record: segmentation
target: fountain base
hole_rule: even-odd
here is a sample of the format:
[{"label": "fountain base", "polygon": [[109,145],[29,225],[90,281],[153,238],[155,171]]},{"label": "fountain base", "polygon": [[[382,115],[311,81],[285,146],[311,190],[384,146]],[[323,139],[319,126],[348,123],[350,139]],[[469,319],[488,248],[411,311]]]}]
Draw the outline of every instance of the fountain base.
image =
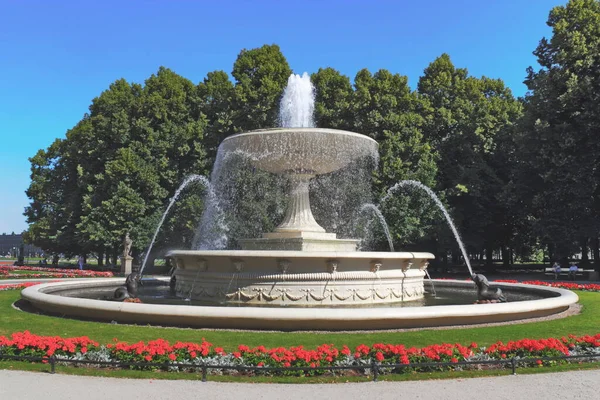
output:
[{"label": "fountain base", "polygon": [[175,261],[177,267],[175,273],[175,292],[179,297],[222,303],[273,304],[299,307],[394,303],[421,299],[424,295],[423,277],[429,260],[435,257],[429,253],[330,252],[318,251],[239,251],[171,251],[166,255]]}]

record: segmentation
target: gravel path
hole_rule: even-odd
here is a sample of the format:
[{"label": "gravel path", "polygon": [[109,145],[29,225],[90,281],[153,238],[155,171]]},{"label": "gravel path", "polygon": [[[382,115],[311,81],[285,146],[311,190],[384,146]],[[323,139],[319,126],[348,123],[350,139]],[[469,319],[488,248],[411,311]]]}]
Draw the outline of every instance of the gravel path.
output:
[{"label": "gravel path", "polygon": [[19,399],[74,400],[138,399],[153,400],[175,399],[179,400],[194,399],[300,399],[342,398],[357,399],[430,399],[434,400],[455,399],[467,400],[472,399],[492,400],[497,399],[597,399],[600,392],[600,370],[464,379],[403,382],[379,382],[339,384],[275,384],[227,383],[191,381],[143,380],[88,377],[18,371],[0,370],[0,399],[5,400]]}]

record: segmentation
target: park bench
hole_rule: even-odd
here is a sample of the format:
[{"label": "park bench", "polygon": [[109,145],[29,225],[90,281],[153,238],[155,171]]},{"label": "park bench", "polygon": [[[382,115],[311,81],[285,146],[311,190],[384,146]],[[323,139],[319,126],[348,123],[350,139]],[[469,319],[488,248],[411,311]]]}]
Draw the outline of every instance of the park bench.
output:
[{"label": "park bench", "polygon": [[[588,280],[592,280],[595,275],[595,271],[593,270],[586,270],[579,268],[576,273],[576,277],[580,277],[584,278]],[[561,271],[559,275],[561,277],[568,277],[569,273],[569,268],[561,268]],[[554,272],[553,268],[545,268],[545,275],[552,276],[554,276]]]}]

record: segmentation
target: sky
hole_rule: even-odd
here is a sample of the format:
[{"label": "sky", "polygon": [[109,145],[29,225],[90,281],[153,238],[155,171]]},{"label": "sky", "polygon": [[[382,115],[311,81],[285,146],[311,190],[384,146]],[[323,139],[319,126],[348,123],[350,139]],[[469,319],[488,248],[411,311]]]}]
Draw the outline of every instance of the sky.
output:
[{"label": "sky", "polygon": [[352,79],[363,67],[373,71],[382,69],[408,76],[410,85],[415,88],[419,77],[430,62],[443,53],[449,53],[455,66],[468,69],[470,74],[502,79],[516,96],[523,96],[527,90],[523,83],[526,67],[538,65],[532,53],[542,37],[552,35],[546,23],[549,11],[567,0],[420,0],[306,0],[299,2],[280,0],[229,1],[139,0],[68,1],[62,0],[0,0],[0,233],[22,232],[27,226],[23,212],[28,203],[25,193],[30,181],[28,158],[61,137],[83,117],[93,99],[118,78],[141,83],[163,65],[198,84],[210,71],[223,70],[230,73],[239,51],[277,43],[295,73],[315,72],[322,67],[333,67]]}]

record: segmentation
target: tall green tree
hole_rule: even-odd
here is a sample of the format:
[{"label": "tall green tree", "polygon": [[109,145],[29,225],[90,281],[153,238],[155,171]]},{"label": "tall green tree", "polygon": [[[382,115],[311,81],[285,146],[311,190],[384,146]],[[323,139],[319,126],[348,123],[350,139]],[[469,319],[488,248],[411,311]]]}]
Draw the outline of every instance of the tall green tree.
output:
[{"label": "tall green tree", "polygon": [[[419,96],[409,89],[407,77],[393,74],[386,70],[379,70],[373,75],[366,69],[358,72],[355,78],[351,107],[353,117],[352,130],[370,136],[379,142],[379,151],[380,159],[375,180],[375,197],[382,198],[390,188],[400,181],[408,179],[420,181],[427,185],[434,185],[437,169],[434,152],[423,136],[422,129],[425,122],[422,113],[424,105]],[[431,227],[434,210],[430,203],[421,202],[421,198],[399,190],[381,205],[382,210],[387,219],[394,242],[398,245],[413,245],[426,239],[431,232]]]},{"label": "tall green tree", "polygon": [[56,253],[66,252],[64,253],[78,252],[80,246],[70,221],[74,212],[70,207],[72,203],[69,199],[75,187],[73,174],[63,160],[64,148],[64,140],[57,139],[45,150],[39,150],[34,157],[30,157],[31,169],[31,182],[26,192],[27,196],[33,200],[26,208],[24,213],[29,225],[26,235],[28,242],[35,244],[47,252]]},{"label": "tall green tree", "polygon": [[241,51],[234,64],[232,74],[236,81],[235,88],[235,107],[237,116],[235,121],[236,129],[240,131],[245,131],[278,126],[278,115],[280,98],[292,71],[278,45],[265,45],[259,48]]},{"label": "tall green tree", "polygon": [[522,124],[520,161],[530,174],[531,186],[535,188],[529,203],[537,234],[541,240],[549,245],[553,258],[564,258],[580,250],[587,254],[587,243],[590,238],[595,245],[595,254],[599,256],[597,248],[599,221],[596,216],[600,210],[600,173],[598,168],[600,163],[600,146],[597,135],[600,130],[600,77],[598,66],[600,62],[600,2],[596,0],[571,0],[566,5],[552,8],[547,23],[552,29],[552,38],[542,38],[534,53],[541,69],[528,68],[526,81],[529,91],[525,99],[525,117]]},{"label": "tall green tree", "polygon": [[[144,85],[130,84],[124,80],[118,80],[92,102],[89,114],[74,128],[67,133],[66,139],[57,142],[46,151],[39,152],[32,160],[32,184],[28,192],[33,201],[27,211],[31,223],[29,236],[38,242],[43,239],[55,251],[95,252],[101,254],[111,254],[113,261],[120,252],[123,240],[127,234],[134,240],[134,255],[139,254],[147,246],[167,202],[187,174],[207,174],[206,152],[203,143],[206,117],[202,112],[198,89],[193,83],[165,68],[160,68],[156,74],[147,79]],[[203,202],[201,190],[188,195],[178,208],[177,218],[168,218],[164,231],[168,233],[159,237],[158,248],[176,244],[189,246]],[[52,189],[52,198],[44,193]]]},{"label": "tall green tree", "polygon": [[[418,82],[418,92],[429,106],[425,114],[426,122],[424,129],[425,136],[439,155],[439,172],[436,190],[444,194],[451,208],[451,212],[472,252],[479,253],[483,248],[487,249],[489,261],[492,250],[507,245],[510,239],[510,229],[503,217],[506,213],[506,206],[499,201],[498,196],[508,182],[509,177],[501,172],[508,167],[501,164],[507,159],[502,153],[507,147],[498,145],[500,136],[509,132],[513,123],[521,114],[521,106],[501,80],[470,77],[466,69],[455,67],[446,53],[431,62]],[[453,239],[447,236],[446,242]]]},{"label": "tall green tree", "polygon": [[353,89],[349,78],[332,68],[320,68],[317,72],[311,75],[311,80],[315,88],[315,108],[314,115],[316,126],[323,128],[330,128],[346,130],[352,128],[352,114],[351,105],[353,93]]},{"label": "tall green tree", "polygon": [[229,135],[235,132],[235,110],[234,106],[235,94],[234,86],[225,72],[221,71],[208,72],[206,78],[198,86],[199,110],[203,115],[207,121],[203,143],[207,152],[207,156],[212,163],[215,160],[218,147],[223,139]]}]

